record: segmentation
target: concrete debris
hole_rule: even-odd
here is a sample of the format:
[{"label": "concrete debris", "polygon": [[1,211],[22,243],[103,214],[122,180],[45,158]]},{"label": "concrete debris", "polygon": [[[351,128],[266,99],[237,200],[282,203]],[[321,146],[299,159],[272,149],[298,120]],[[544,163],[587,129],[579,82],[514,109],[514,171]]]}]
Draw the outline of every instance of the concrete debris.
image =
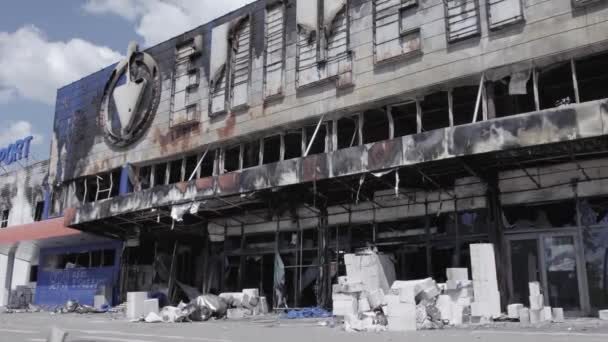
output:
[{"label": "concrete debris", "polygon": [[553,308],[552,311],[552,321],[555,323],[564,323],[565,321],[564,313],[563,308]]},{"label": "concrete debris", "polygon": [[507,306],[507,315],[509,319],[515,320],[519,320],[520,316],[520,311],[524,308],[524,304],[511,304]]},{"label": "concrete debris", "polygon": [[522,323],[526,324],[531,323],[530,309],[524,307],[520,309],[518,314],[520,323]]},{"label": "concrete debris", "polygon": [[147,323],[158,323],[163,322],[163,320],[159,315],[159,314],[154,312],[150,312],[146,317],[144,320]]},{"label": "concrete debris", "polygon": [[599,319],[602,320],[608,321],[608,310],[600,310],[598,314],[599,314]]}]

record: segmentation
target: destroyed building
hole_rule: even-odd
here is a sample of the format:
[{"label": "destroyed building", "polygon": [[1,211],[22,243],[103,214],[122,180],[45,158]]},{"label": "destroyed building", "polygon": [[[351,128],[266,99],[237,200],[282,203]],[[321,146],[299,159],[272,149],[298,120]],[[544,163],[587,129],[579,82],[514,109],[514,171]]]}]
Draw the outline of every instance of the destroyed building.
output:
[{"label": "destroyed building", "polygon": [[66,227],[125,243],[118,257],[121,276],[114,280],[112,296],[123,301],[127,292],[168,288],[170,300],[184,296],[181,284],[206,292],[227,292],[256,287],[272,307],[330,306],[332,285],[345,273],[344,254],[372,245],[394,260],[397,280],[432,278],[444,283],[446,267],[470,267],[470,243],[494,243],[502,306],[527,301],[529,282],[540,281],[546,303],[572,314],[589,314],[608,305],[608,186],[604,174],[608,169],[608,1],[568,0],[537,1],[431,0],[259,0],[156,46],[142,49],[130,44],[126,59],[58,90],[49,170],[48,217],[64,217]]}]

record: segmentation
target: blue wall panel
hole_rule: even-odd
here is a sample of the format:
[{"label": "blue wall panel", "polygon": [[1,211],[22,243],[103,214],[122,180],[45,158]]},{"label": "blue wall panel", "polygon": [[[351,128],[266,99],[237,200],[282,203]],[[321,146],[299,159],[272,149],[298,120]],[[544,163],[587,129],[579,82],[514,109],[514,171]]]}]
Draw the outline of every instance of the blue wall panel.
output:
[{"label": "blue wall panel", "polygon": [[[122,241],[104,243],[63,247],[61,248],[41,249],[40,254],[38,277],[35,301],[36,305],[49,306],[57,306],[65,304],[69,300],[75,300],[82,304],[93,305],[94,297],[101,287],[112,288],[112,304],[115,304],[119,295],[118,290],[120,267],[120,258],[122,250]],[[89,268],[55,269],[49,269],[45,268],[47,257],[60,254],[77,253],[108,249],[115,250],[114,266]]]}]

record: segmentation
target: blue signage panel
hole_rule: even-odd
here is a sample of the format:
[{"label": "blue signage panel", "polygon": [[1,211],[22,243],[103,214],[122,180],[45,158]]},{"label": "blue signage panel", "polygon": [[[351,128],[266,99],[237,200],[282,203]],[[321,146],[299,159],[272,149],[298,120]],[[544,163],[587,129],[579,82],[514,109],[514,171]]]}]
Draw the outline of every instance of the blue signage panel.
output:
[{"label": "blue signage panel", "polygon": [[23,159],[27,159],[29,157],[30,149],[30,144],[34,137],[30,136],[19,140],[5,148],[0,148],[0,165],[4,164],[9,165]]}]

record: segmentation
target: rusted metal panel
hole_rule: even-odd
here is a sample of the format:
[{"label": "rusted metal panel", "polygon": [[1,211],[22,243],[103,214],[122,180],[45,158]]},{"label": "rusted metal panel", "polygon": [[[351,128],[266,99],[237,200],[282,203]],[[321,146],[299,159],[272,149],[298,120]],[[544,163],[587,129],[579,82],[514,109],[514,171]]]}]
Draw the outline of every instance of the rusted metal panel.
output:
[{"label": "rusted metal panel", "polygon": [[215,177],[211,176],[211,177],[200,178],[195,180],[195,185],[199,193],[203,196],[212,196],[215,192]]},{"label": "rusted metal panel", "polygon": [[478,0],[444,0],[446,23],[446,32],[448,42],[454,42],[476,36],[480,35],[481,31]]},{"label": "rusted metal panel", "polygon": [[300,173],[301,167],[301,159],[289,159],[291,160],[282,161],[277,163],[266,165],[268,169],[269,177],[269,185],[273,187],[291,185],[301,182],[301,177]]},{"label": "rusted metal panel", "polygon": [[226,195],[234,194],[239,193],[241,186],[240,180],[241,172],[233,172],[217,176],[217,189],[216,187],[217,194]]},{"label": "rusted metal panel", "polygon": [[302,171],[301,182],[307,182],[329,178],[330,174],[330,168],[328,164],[329,159],[327,154],[318,154],[302,158]]},{"label": "rusted metal panel", "polygon": [[367,167],[370,169],[378,170],[390,168],[397,166],[402,165],[403,161],[403,146],[401,137],[396,139],[389,140],[373,143],[368,145],[368,163]]},{"label": "rusted metal panel", "polygon": [[488,25],[491,30],[499,29],[505,26],[523,21],[524,19],[522,0],[486,0],[488,15]]},{"label": "rusted metal panel", "polygon": [[366,146],[356,146],[350,148],[339,150],[331,153],[332,172],[331,177],[337,177],[355,174],[366,171],[368,159]]}]

